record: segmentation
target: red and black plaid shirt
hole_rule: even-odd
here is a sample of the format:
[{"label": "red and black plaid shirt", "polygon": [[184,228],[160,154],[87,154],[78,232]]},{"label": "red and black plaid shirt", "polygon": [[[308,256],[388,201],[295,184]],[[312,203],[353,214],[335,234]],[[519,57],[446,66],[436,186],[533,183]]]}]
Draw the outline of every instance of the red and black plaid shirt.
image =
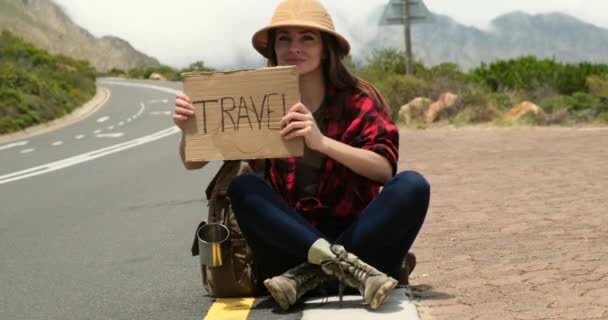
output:
[{"label": "red and black plaid shirt", "polygon": [[[268,174],[273,186],[287,202],[289,206],[296,209],[313,225],[317,225],[323,215],[330,214],[340,217],[353,217],[359,214],[379,192],[381,184],[359,175],[340,163],[324,155],[323,165],[319,177],[317,192],[317,197],[298,199],[295,188],[296,158],[270,159],[269,163]],[[397,127],[392,123],[390,115],[386,113],[384,107],[376,105],[372,99],[359,91],[347,96],[345,106],[341,111],[338,105],[336,90],[330,87],[326,93],[328,98],[321,117],[325,122],[326,136],[354,147],[365,149],[378,153],[387,159],[391,165],[394,176],[397,168],[399,135]]]}]

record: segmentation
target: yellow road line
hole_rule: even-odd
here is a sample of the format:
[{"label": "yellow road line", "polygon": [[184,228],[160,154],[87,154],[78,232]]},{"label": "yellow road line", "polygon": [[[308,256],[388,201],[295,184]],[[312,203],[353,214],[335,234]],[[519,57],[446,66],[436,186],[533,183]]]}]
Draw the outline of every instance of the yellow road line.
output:
[{"label": "yellow road line", "polygon": [[207,314],[203,320],[246,320],[253,304],[256,298],[218,298],[212,305],[209,310]]}]

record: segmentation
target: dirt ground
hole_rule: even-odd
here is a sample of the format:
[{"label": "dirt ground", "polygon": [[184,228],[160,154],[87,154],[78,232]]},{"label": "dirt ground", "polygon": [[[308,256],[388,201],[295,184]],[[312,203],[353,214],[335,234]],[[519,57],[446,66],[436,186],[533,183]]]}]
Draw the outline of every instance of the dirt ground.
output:
[{"label": "dirt ground", "polygon": [[608,319],[608,128],[484,128],[472,127],[421,130],[402,129],[401,134],[400,170],[413,169],[423,174],[431,184],[431,203],[426,222],[413,248],[419,261],[411,282],[418,302],[421,319]]}]

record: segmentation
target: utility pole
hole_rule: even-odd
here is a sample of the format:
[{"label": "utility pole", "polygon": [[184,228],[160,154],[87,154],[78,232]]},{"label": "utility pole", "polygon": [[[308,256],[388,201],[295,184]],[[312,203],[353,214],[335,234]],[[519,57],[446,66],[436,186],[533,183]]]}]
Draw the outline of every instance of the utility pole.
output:
[{"label": "utility pole", "polygon": [[400,25],[404,25],[405,55],[405,69],[406,74],[411,75],[415,73],[415,67],[413,60],[411,34],[411,24],[430,22],[431,18],[431,14],[422,0],[389,0],[389,2],[385,7],[379,23],[381,26]]},{"label": "utility pole", "polygon": [[409,12],[409,0],[402,0],[403,3],[402,10],[404,26],[405,46],[406,54],[405,61],[406,71],[405,69],[407,75],[411,75],[414,74],[414,69],[412,61],[411,35],[411,27]]}]

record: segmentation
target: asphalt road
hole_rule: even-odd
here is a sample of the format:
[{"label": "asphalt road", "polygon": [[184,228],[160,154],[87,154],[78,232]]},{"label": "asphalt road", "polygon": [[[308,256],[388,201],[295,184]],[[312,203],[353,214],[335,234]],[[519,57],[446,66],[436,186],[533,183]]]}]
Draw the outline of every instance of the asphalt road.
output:
[{"label": "asphalt road", "polygon": [[[206,213],[203,189],[218,166],[214,164],[200,171],[187,171],[182,168],[177,152],[178,135],[170,116],[175,95],[169,90],[118,85],[101,81],[99,85],[111,89],[111,97],[100,111],[79,123],[33,138],[0,145],[0,319],[202,319],[212,300],[204,296],[200,281],[200,273],[196,258],[190,256],[189,249],[196,225]],[[64,168],[21,179],[22,174],[14,176],[19,180],[5,182],[10,174],[45,165],[50,163],[69,165]],[[179,84],[165,83],[160,85],[169,88],[179,88]],[[131,141],[148,137],[135,146]]]}]

